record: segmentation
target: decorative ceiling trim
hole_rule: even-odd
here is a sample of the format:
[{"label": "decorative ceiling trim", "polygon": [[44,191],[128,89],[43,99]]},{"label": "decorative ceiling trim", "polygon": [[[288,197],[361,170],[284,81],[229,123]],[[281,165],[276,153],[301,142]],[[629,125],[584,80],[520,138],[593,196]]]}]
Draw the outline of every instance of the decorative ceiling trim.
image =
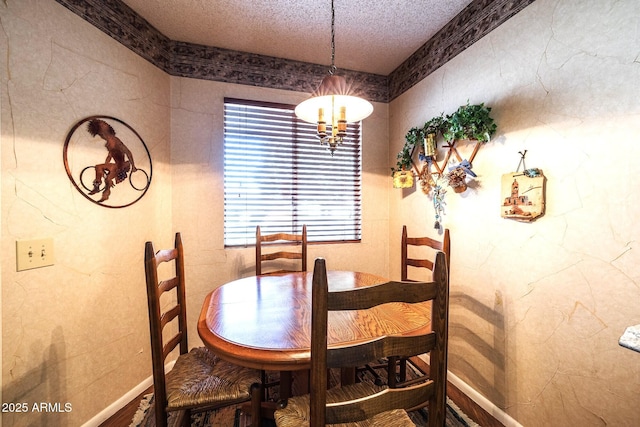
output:
[{"label": "decorative ceiling trim", "polygon": [[[327,66],[171,40],[158,31],[147,21],[120,0],[55,0],[59,3],[137,54],[171,75],[270,88],[312,93],[327,71]],[[388,76],[341,69],[340,73],[349,81],[358,82],[359,86],[352,88],[361,96],[375,102],[389,102],[399,96],[535,0],[475,0]]]},{"label": "decorative ceiling trim", "polygon": [[396,98],[452,59],[530,4],[536,0],[476,0],[471,3],[389,75],[389,85],[390,101]]},{"label": "decorative ceiling trim", "polygon": [[[219,48],[183,42],[172,42],[171,67],[168,71],[171,75],[278,89],[290,90],[310,93],[314,91],[321,80],[327,73],[328,66]],[[353,92],[377,102],[388,102],[388,84],[386,76],[340,69],[340,73],[350,82],[358,82],[358,87],[352,87]]]},{"label": "decorative ceiling trim", "polygon": [[[171,75],[247,85],[312,93],[327,72],[328,66],[302,62],[171,40],[165,36],[132,9],[120,0],[55,0],[57,2],[134,52]],[[388,80],[386,76],[341,69],[340,73],[349,81],[358,82],[359,87],[352,88],[361,96],[375,102],[388,102]]]},{"label": "decorative ceiling trim", "polygon": [[170,73],[171,57],[171,45],[172,41],[157,30],[143,18],[120,0],[55,0],[62,5],[123,45],[153,64],[165,71]]}]

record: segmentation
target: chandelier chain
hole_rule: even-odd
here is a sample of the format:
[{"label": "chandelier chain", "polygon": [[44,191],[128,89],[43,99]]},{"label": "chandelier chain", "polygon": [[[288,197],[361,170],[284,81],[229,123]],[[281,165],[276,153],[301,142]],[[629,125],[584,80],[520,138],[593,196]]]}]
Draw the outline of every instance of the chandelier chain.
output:
[{"label": "chandelier chain", "polygon": [[332,0],[331,3],[331,60],[331,68],[329,72],[332,76],[336,71],[335,60],[335,14],[334,1]]}]

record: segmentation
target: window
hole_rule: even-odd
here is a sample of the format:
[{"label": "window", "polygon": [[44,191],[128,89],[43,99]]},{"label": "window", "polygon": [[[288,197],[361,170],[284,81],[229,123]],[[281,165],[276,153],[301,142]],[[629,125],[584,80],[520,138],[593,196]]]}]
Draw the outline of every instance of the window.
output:
[{"label": "window", "polygon": [[307,225],[308,240],[312,242],[351,242],[361,240],[361,153],[360,124],[348,124],[348,135],[332,156],[319,143],[315,125],[298,120],[294,113],[294,106],[224,98],[224,246],[242,246],[255,244],[255,226],[260,225],[263,233],[283,232],[300,233],[303,224]]}]

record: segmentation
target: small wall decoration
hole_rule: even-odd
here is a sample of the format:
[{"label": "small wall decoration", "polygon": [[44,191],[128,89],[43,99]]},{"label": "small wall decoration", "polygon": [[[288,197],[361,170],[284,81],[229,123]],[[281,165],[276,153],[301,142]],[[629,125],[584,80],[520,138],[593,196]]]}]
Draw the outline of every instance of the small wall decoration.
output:
[{"label": "small wall decoration", "polygon": [[133,204],[142,198],[150,186],[152,175],[152,164],[150,154],[140,135],[130,126],[117,118],[106,116],[91,116],[77,122],[68,133],[63,150],[64,165],[69,178],[77,190],[87,199],[102,206],[110,208],[122,208]]},{"label": "small wall decoration", "polygon": [[[472,171],[472,164],[481,145],[489,142],[498,127],[490,115],[491,108],[484,105],[484,103],[472,105],[468,102],[453,113],[445,116],[444,113],[427,121],[421,128],[416,127],[409,130],[405,136],[405,144],[397,156],[397,164],[392,170],[395,188],[413,187],[413,179],[407,179],[407,173],[415,174],[423,192],[433,199],[435,214],[435,228],[440,228],[444,212],[445,187],[451,187],[456,194],[464,193],[468,187],[467,183],[478,176]],[[463,146],[468,155],[462,156]],[[418,162],[414,161],[416,151]],[[438,151],[438,141],[442,147]]]},{"label": "small wall decoration", "polygon": [[394,172],[393,177],[393,184],[394,188],[412,188],[414,185],[414,177],[412,171],[401,170]]},{"label": "small wall decoration", "polygon": [[[527,152],[525,149],[524,153],[520,152],[521,160],[516,172],[504,174],[502,176],[501,197],[502,195],[501,214],[503,218],[526,222],[531,222],[544,214],[545,206],[545,183],[546,179],[540,169],[535,168],[527,169],[524,162],[524,158]],[[523,167],[523,172],[519,172],[521,164]]]}]

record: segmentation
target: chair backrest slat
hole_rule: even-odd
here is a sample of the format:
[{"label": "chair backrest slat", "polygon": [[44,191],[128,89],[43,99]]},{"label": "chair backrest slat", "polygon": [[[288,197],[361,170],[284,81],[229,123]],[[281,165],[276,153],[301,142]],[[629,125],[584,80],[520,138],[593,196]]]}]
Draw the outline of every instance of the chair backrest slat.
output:
[{"label": "chair backrest slat", "polygon": [[297,253],[282,251],[278,251],[280,252],[275,252],[267,254],[263,254],[261,259],[263,260],[261,261],[271,260],[282,259],[280,258],[287,259],[302,259],[302,255],[301,253]]},{"label": "chair backrest slat", "polygon": [[164,249],[158,250],[155,254],[154,258],[155,258],[156,265],[159,265],[160,263],[167,262],[174,260],[178,257],[178,253],[176,248],[171,248],[173,249]]},{"label": "chair backrest slat", "polygon": [[179,286],[179,279],[178,277],[174,277],[172,278],[167,280],[163,280],[158,283],[158,289],[160,293],[164,293],[170,291],[178,286]]},{"label": "chair backrest slat", "polygon": [[435,332],[413,336],[392,336],[382,337],[373,341],[342,348],[327,348],[327,368],[338,368],[360,366],[375,360],[392,355],[401,355],[405,357],[411,357],[429,352],[435,347],[436,339]]},{"label": "chair backrest slat", "polygon": [[169,353],[171,353],[180,343],[183,337],[183,333],[179,332],[172,337],[166,340],[164,341],[166,341],[163,347],[163,357],[165,360]]},{"label": "chair backrest slat", "polygon": [[[380,412],[396,409],[413,410],[429,404],[429,427],[444,426],[445,405],[448,327],[449,284],[445,253],[439,251],[435,258],[433,278],[432,282],[392,282],[344,291],[329,291],[325,260],[320,258],[315,261],[312,285],[312,311],[310,427],[320,427],[325,425],[360,421]],[[358,310],[373,307],[390,302],[421,303],[432,301],[431,331],[425,327],[425,331],[413,333],[409,336],[384,336],[369,342],[327,347],[328,313],[332,310]],[[388,389],[370,396],[345,402],[326,403],[327,369],[331,367],[357,366],[385,357],[407,357],[430,353],[431,371],[422,383],[402,388]]]},{"label": "chair backrest slat", "polygon": [[363,401],[358,400],[347,403],[340,403],[336,404],[328,403],[326,406],[326,424],[337,424],[342,423],[344,419],[348,419],[353,420],[350,422],[362,421],[372,417],[378,413],[396,409],[400,406],[404,407],[417,409],[424,406],[424,402],[429,400],[435,389],[435,385],[432,380],[428,380],[421,384],[400,389],[386,389],[375,394]]},{"label": "chair backrest slat", "polygon": [[[260,226],[256,226],[256,275],[280,274],[295,271],[307,271],[307,232],[306,225],[303,225],[301,234],[283,233],[278,233],[263,235]],[[301,260],[301,265],[299,270],[284,269],[264,271],[263,267],[263,262],[270,261],[276,261],[281,259],[292,260]],[[288,250],[272,251],[267,253],[263,253],[263,249],[268,248],[272,248],[279,245],[298,246],[301,248],[294,250]]]},{"label": "chair backrest slat", "polygon": [[175,305],[167,311],[161,314],[161,326],[163,330],[165,326],[165,325],[173,320],[178,316],[179,316],[181,311],[181,307],[179,305]]},{"label": "chair backrest slat", "polygon": [[424,246],[429,246],[435,249],[442,250],[443,248],[443,242],[433,239],[429,237],[407,237],[407,244],[411,245]]},{"label": "chair backrest slat", "polygon": [[260,236],[262,237],[261,241],[264,242],[272,242],[281,240],[290,241],[299,241],[300,239],[300,235],[298,234],[282,233],[273,233],[275,234],[264,235]]},{"label": "chair backrest slat", "polygon": [[406,266],[410,266],[422,268],[426,268],[430,270],[433,270],[433,262],[430,260],[426,259],[422,260],[418,259],[406,258],[405,263],[406,261]]},{"label": "chair backrest slat", "polygon": [[437,293],[437,286],[435,282],[403,282],[391,281],[386,283],[364,288],[346,290],[330,292],[328,295],[328,310],[358,310],[367,309],[381,304],[393,302],[418,303],[428,301],[434,298]]}]

